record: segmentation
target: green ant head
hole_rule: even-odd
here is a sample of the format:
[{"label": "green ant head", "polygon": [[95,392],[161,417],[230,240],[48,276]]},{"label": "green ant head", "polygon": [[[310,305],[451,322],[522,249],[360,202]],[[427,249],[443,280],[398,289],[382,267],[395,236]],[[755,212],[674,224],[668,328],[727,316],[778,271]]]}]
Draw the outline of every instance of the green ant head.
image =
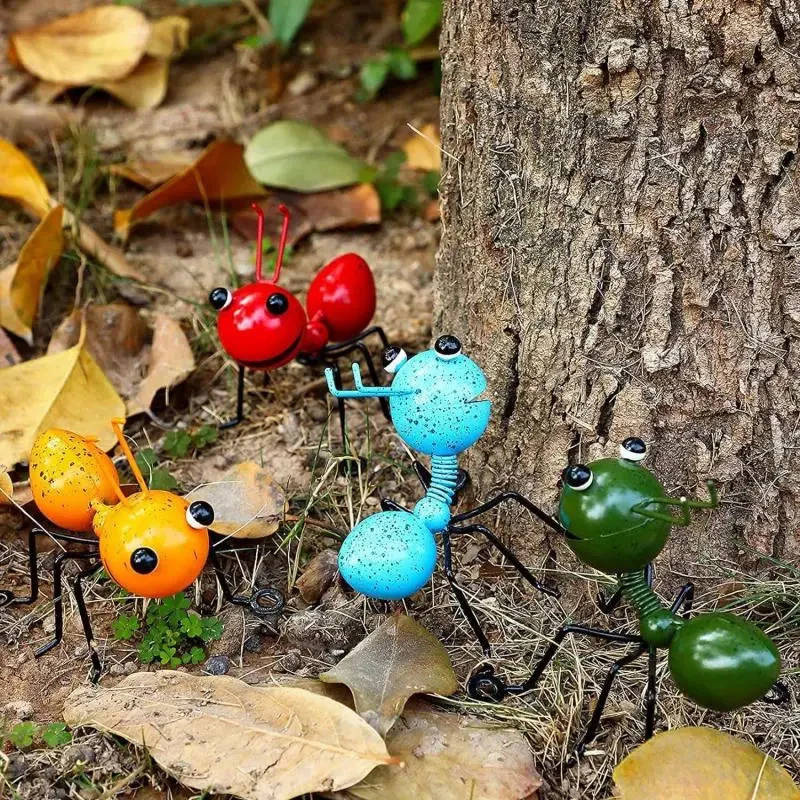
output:
[{"label": "green ant head", "polygon": [[559,506],[559,520],[566,530],[568,547],[586,564],[607,573],[614,574],[642,569],[660,553],[667,541],[672,523],[679,520],[666,513],[650,510],[648,506],[667,501],[664,488],[654,476],[639,463],[646,457],[646,446],[640,438],[630,437],[620,446],[620,458],[603,458],[584,465],[569,466],[562,473],[563,485]]}]

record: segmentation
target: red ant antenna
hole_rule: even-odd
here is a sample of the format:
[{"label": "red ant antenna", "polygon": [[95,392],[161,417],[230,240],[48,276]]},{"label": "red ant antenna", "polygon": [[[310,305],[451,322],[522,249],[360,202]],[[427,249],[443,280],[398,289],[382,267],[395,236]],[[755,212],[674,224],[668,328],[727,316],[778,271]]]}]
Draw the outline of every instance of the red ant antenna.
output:
[{"label": "red ant antenna", "polygon": [[[279,204],[278,209],[284,218],[274,272],[271,281],[276,284],[279,278],[288,236],[288,232],[291,214],[288,208],[284,204]],[[263,251],[264,223],[265,217],[263,209],[254,202],[251,206],[258,216],[257,239],[256,266],[256,281],[260,282],[263,280],[262,273]]]}]

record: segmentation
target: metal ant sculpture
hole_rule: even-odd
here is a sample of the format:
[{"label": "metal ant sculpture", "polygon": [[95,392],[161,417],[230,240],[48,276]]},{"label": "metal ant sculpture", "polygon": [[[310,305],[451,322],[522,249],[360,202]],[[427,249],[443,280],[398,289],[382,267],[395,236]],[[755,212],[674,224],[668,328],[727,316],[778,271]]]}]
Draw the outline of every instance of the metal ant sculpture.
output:
[{"label": "metal ant sculpture", "polygon": [[385,370],[394,376],[391,387],[364,387],[358,365],[352,364],[355,391],[337,388],[332,370],[325,370],[329,389],[336,398],[389,398],[392,421],[401,439],[411,448],[432,458],[430,473],[416,460],[414,466],[427,494],[409,511],[388,500],[382,500],[383,511],[361,520],[346,538],[339,552],[339,570],[348,585],[374,599],[391,600],[406,598],[422,588],[430,578],[436,564],[437,550],[434,534],[440,534],[444,553],[444,572],[459,605],[474,632],[486,657],[491,657],[492,649],[464,592],[455,580],[452,568],[451,535],[479,533],[501,552],[528,583],[541,592],[558,598],[560,592],[541,583],[494,533],[480,524],[461,524],[509,500],[520,504],[539,517],[547,517],[525,497],[509,490],[465,513],[452,515],[451,507],[460,482],[457,457],[484,434],[490,418],[491,402],[482,397],[487,387],[485,375],[475,362],[462,353],[460,341],[452,336],[440,336],[433,347],[408,359],[402,348],[390,347],[384,353]]},{"label": "metal ant sculpture", "polygon": [[[378,383],[378,375],[364,339],[377,334],[384,348],[390,345],[382,328],[369,325],[375,312],[376,298],[373,275],[366,261],[354,253],[342,254],[322,268],[310,284],[305,309],[294,295],[278,285],[290,221],[290,211],[283,205],[277,206],[284,218],[274,272],[269,281],[262,274],[264,223],[264,212],[257,204],[252,205],[258,216],[255,281],[232,292],[221,286],[210,291],[209,302],[218,313],[217,326],[222,348],[239,364],[236,416],[222,427],[233,427],[243,419],[244,377],[246,368],[267,373],[284,365],[296,358],[305,364],[323,364],[333,372],[336,385],[341,389],[341,378],[336,359],[357,351],[361,353],[374,382]],[[344,403],[339,402],[338,409],[343,446],[347,447]],[[380,407],[388,420],[389,410],[383,399]]]},{"label": "metal ant sculpture", "polygon": [[[55,558],[53,570],[54,638],[34,652],[38,658],[56,647],[63,638],[63,568],[68,559],[90,562],[73,580],[72,588],[92,662],[91,680],[96,683],[102,670],[83,593],[83,581],[103,567],[116,584],[134,595],[150,598],[163,598],[187,589],[200,575],[207,561],[211,563],[226,601],[249,607],[260,615],[280,613],[284,603],[283,595],[274,588],[259,589],[249,598],[233,593],[211,543],[210,528],[215,518],[211,505],[204,501],[191,502],[168,491],[149,489],[122,433],[123,418],[110,422],[140,490],[126,496],[122,489],[116,469],[107,455],[89,438],[54,428],[39,435],[30,456],[30,481],[35,504],[44,517],[64,530],[49,532],[36,525],[29,533],[30,592],[22,597],[9,590],[0,590],[0,607],[35,603],[39,594],[37,536],[47,535],[58,541],[85,546],[80,550],[65,550]],[[94,539],[73,534],[94,532]]]},{"label": "metal ant sculpture", "polygon": [[[584,564],[618,577],[619,587],[608,601],[601,597],[600,609],[608,613],[624,598],[634,607],[638,617],[638,634],[623,634],[572,624],[563,625],[526,681],[510,686],[495,675],[492,666],[482,667],[471,679],[469,690],[472,697],[493,701],[532,690],[568,634],[634,645],[629,653],[615,662],[606,677],[587,729],[575,749],[580,756],[597,732],[608,695],[620,670],[647,653],[648,659],[645,738],[653,736],[655,714],[657,649],[667,649],[670,673],[680,692],[702,707],[718,711],[732,711],[760,699],[775,703],[789,698],[787,688],[777,680],[782,665],[775,645],[757,626],[730,613],[712,612],[689,618],[694,595],[693,583],[683,586],[669,609],[664,606],[652,589],[652,562],[665,546],[673,525],[686,526],[691,522],[691,509],[712,509],[719,504],[714,484],[708,482],[709,501],[669,497],[656,477],[639,463],[647,456],[644,441],[632,436],[621,444],[619,458],[603,458],[584,465],[570,466],[563,470],[558,522],[542,512],[540,518],[564,537],[568,546]],[[678,508],[679,515],[670,514],[670,508]]]}]

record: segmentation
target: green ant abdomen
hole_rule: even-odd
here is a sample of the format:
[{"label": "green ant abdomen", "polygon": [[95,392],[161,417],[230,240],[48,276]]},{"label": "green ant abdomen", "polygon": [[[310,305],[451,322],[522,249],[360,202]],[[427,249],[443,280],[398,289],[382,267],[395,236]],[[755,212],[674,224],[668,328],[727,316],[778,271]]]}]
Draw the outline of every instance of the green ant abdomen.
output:
[{"label": "green ant abdomen", "polygon": [[755,625],[734,615],[720,612],[715,612],[698,616],[684,622],[675,633],[669,646],[669,667],[673,679],[682,693],[701,706],[718,711],[730,711],[747,705],[765,696],[777,680],[781,666],[779,654],[773,642]]}]

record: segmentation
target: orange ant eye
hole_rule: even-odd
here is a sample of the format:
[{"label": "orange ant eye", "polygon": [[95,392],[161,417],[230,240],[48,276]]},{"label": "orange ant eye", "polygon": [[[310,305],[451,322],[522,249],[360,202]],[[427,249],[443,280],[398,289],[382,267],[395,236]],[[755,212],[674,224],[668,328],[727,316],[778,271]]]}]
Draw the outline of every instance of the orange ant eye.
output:
[{"label": "orange ant eye", "polygon": [[199,529],[208,528],[213,524],[214,518],[214,511],[210,504],[204,501],[194,501],[188,507],[186,513],[186,521],[192,528]]},{"label": "orange ant eye", "polygon": [[30,455],[29,466],[31,489],[37,507],[52,523],[65,530],[87,532],[92,530],[92,522],[95,512],[91,502],[115,503],[117,499],[114,481],[118,481],[117,472],[110,458],[92,442],[77,434],[62,429],[49,429],[40,434],[35,441]]}]

